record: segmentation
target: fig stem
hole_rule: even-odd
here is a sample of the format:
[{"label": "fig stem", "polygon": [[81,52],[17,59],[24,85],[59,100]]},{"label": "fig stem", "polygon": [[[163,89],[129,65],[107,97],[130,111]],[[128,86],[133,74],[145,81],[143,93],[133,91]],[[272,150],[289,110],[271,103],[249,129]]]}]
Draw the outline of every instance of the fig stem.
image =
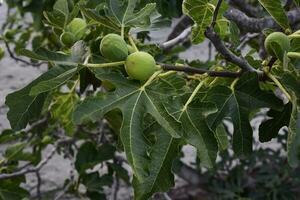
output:
[{"label": "fig stem", "polygon": [[237,78],[232,82],[230,87],[233,92],[234,90],[234,88],[236,84],[239,79]]},{"label": "fig stem", "polygon": [[129,35],[128,38],[130,43],[134,49],[135,52],[138,52],[139,51],[131,35]]},{"label": "fig stem", "polygon": [[84,65],[90,68],[98,68],[113,67],[123,65],[125,64],[125,61],[122,61],[118,62],[104,63],[98,64],[96,64],[88,63]]},{"label": "fig stem", "polygon": [[287,55],[288,57],[293,58],[300,58],[300,53],[296,52],[288,52]]},{"label": "fig stem", "polygon": [[175,74],[178,72],[176,71],[169,71],[158,75],[159,79],[160,78],[166,77],[170,75]]},{"label": "fig stem", "polygon": [[145,88],[146,87],[151,84],[154,79],[160,74],[161,74],[162,71],[156,71],[147,81],[141,88],[140,90],[144,90]]},{"label": "fig stem", "polygon": [[292,99],[290,95],[286,90],[283,85],[279,82],[279,80],[270,73],[266,73],[266,74],[277,86],[284,94],[288,99],[291,103],[292,101]]},{"label": "fig stem", "polygon": [[181,110],[181,111],[180,115],[178,119],[182,119],[181,118],[183,114],[187,109],[189,104],[192,102],[196,95],[203,86],[204,84],[205,86],[205,81],[204,81],[205,79],[201,81],[200,82],[195,89],[185,104]]},{"label": "fig stem", "polygon": [[292,39],[296,39],[300,38],[300,34],[292,34],[287,36],[289,37],[287,38]]},{"label": "fig stem", "polygon": [[122,23],[121,30],[121,36],[124,40],[124,30],[125,28],[123,24]]}]

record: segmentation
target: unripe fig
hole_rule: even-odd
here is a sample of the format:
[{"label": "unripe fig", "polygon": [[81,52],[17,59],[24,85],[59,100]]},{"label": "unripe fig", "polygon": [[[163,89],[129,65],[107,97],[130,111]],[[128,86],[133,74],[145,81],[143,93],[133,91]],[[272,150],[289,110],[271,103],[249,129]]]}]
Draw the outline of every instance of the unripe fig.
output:
[{"label": "unripe fig", "polygon": [[70,47],[75,43],[76,39],[74,35],[70,32],[63,32],[60,36],[60,40],[62,44],[68,47]]},{"label": "unripe fig", "polygon": [[5,52],[3,48],[0,47],[0,61],[4,56]]},{"label": "unripe fig", "polygon": [[131,78],[142,81],[147,80],[156,70],[156,64],[155,60],[152,55],[149,54],[145,52],[139,52],[141,51],[130,54],[127,58],[127,59],[125,63],[125,68],[127,73]]},{"label": "unripe fig", "polygon": [[15,33],[16,35],[16,30],[10,29],[9,29],[5,31],[4,34],[5,38],[9,39],[10,40],[14,39]]},{"label": "unripe fig", "polygon": [[67,32],[70,32],[75,36],[76,40],[79,40],[84,36],[87,26],[86,21],[80,18],[74,18],[67,26],[66,28]]},{"label": "unripe fig", "polygon": [[284,52],[288,52],[290,48],[290,41],[288,37],[284,33],[280,32],[274,32],[267,36],[267,37],[264,44],[267,52],[269,54],[272,56],[276,57],[281,60],[283,59],[284,53]]},{"label": "unripe fig", "polygon": [[51,137],[47,135],[48,136],[44,136],[41,142],[44,144],[47,144],[51,142]]},{"label": "unripe fig", "polygon": [[107,34],[102,40],[100,46],[100,51],[103,56],[111,61],[123,61],[127,58],[128,54],[128,50],[127,45],[123,38],[120,36],[116,34]]}]

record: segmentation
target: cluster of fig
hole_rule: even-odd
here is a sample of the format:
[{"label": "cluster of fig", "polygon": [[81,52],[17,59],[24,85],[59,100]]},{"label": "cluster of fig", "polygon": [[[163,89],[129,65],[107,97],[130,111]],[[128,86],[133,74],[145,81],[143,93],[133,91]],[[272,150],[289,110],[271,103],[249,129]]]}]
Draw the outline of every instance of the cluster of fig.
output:
[{"label": "cluster of fig", "polygon": [[[120,35],[114,34],[107,34],[102,40],[100,46],[100,51],[103,57],[112,62],[116,62],[125,61],[125,67],[126,71],[130,78],[142,81],[147,80],[157,69],[155,59],[149,54],[145,52],[137,51],[135,52],[134,48],[126,43],[126,42]],[[77,41],[82,39],[87,29],[87,24],[84,19],[78,18],[74,18],[65,28],[63,32],[60,36],[61,43],[65,46],[70,47]]]},{"label": "cluster of fig", "polygon": [[130,45],[127,45],[126,41],[119,35],[115,34],[107,34],[102,40],[100,46],[100,51],[103,57],[104,57],[110,61],[113,62],[125,61],[125,69],[130,78],[137,80],[144,81],[148,79],[157,69],[155,60],[152,55],[148,53],[140,51],[134,51]]},{"label": "cluster of fig", "polygon": [[84,20],[80,18],[74,18],[66,27],[62,34],[60,36],[60,40],[62,44],[68,47],[70,47],[77,41],[83,38],[87,28],[87,24],[86,24],[85,20]]}]

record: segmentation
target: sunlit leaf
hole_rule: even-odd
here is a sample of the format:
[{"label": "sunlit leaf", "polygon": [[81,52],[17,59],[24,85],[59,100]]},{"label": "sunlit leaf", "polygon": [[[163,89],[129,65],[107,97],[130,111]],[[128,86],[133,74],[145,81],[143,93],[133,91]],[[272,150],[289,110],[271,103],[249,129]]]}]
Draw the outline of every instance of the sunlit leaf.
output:
[{"label": "sunlit leaf", "polygon": [[288,19],[284,9],[281,3],[281,1],[271,0],[259,0],[260,3],[268,12],[274,19],[283,29],[287,29],[290,28]]},{"label": "sunlit leaf", "polygon": [[143,135],[143,121],[145,114],[150,114],[172,137],[179,137],[182,133],[180,123],[168,114],[163,104],[160,100],[160,96],[164,95],[159,91],[151,89],[151,85],[144,86],[135,81],[131,81],[125,78],[120,74],[115,72],[103,70],[95,70],[96,77],[102,80],[107,80],[113,83],[117,88],[115,91],[104,97],[102,96],[97,96],[85,99],[83,103],[74,111],[74,119],[76,123],[85,122],[83,121],[90,120],[94,121],[101,119],[102,116],[109,111],[116,109],[121,109],[123,116],[123,121],[121,129],[121,138],[126,154],[128,160],[138,181],[143,181],[144,177],[148,174],[146,167],[149,157],[147,154],[147,143]]}]

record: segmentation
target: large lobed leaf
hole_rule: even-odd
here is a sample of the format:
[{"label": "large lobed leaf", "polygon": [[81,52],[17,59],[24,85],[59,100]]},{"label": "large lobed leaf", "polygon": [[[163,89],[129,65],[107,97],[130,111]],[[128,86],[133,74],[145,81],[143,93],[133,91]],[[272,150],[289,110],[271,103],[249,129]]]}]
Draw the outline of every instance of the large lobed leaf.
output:
[{"label": "large lobed leaf", "polygon": [[[26,127],[27,124],[32,120],[37,118],[41,113],[44,103],[45,99],[47,96],[49,91],[56,88],[61,85],[65,83],[65,82],[72,77],[70,76],[58,80],[57,77],[71,70],[72,71],[74,70],[74,66],[58,66],[52,68],[48,71],[35,80],[27,86],[20,90],[9,94],[6,98],[6,104],[9,108],[9,113],[8,111],[7,117],[10,122],[12,129],[16,130],[20,130]],[[44,83],[46,82],[51,82],[46,89]],[[57,80],[56,82],[52,82],[51,80]],[[34,87],[34,92],[31,91]]]},{"label": "large lobed leaf", "polygon": [[150,159],[147,167],[150,173],[144,179],[140,181],[134,177],[133,181],[133,185],[135,189],[135,199],[141,200],[144,199],[149,199],[154,193],[159,192],[164,192],[168,191],[170,187],[174,186],[174,176],[171,171],[173,160],[177,156],[178,152],[178,145],[180,140],[172,137],[163,129],[160,127],[156,127],[155,132],[156,140],[155,144],[151,147],[150,154]]},{"label": "large lobed leaf", "polygon": [[123,116],[123,121],[121,129],[121,139],[124,146],[127,158],[138,181],[143,182],[144,178],[148,176],[147,165],[149,158],[147,154],[147,143],[142,133],[144,129],[143,124],[144,118],[146,114],[150,114],[172,137],[180,137],[182,131],[180,123],[176,119],[169,115],[165,108],[160,100],[160,96],[164,96],[160,92],[151,90],[151,85],[147,86],[142,86],[136,82],[128,80],[119,73],[101,69],[94,70],[96,77],[102,80],[107,80],[113,83],[118,88],[114,91],[106,96],[96,96],[85,99],[82,104],[78,106],[74,113],[74,119],[76,123],[80,123],[89,120],[95,121],[102,117],[106,113],[115,109],[121,109]]},{"label": "large lobed leaf", "polygon": [[[78,58],[84,51],[84,46],[79,40],[72,48],[70,55],[54,52],[48,50],[43,48],[38,49],[36,52],[24,49],[20,50],[20,54],[28,57],[35,60],[43,60],[52,63],[53,67],[39,77],[21,90],[14,92],[10,94],[6,97],[6,104],[9,108],[9,113],[8,111],[7,117],[10,122],[12,129],[16,130],[20,130],[26,127],[27,124],[32,120],[36,119],[41,113],[44,103],[45,99],[50,91],[55,89],[66,83],[77,74],[77,72],[83,67],[78,65],[79,60]],[[68,109],[71,109],[70,105]]]},{"label": "large lobed leaf", "polygon": [[241,155],[241,154],[246,155],[251,153],[252,149],[253,131],[249,121],[249,116],[251,112],[260,108],[272,108],[276,110],[281,110],[282,106],[282,102],[278,99],[271,93],[263,91],[259,88],[259,84],[258,75],[255,73],[246,73],[238,80],[233,89],[229,88],[225,86],[217,86],[210,89],[207,96],[207,101],[214,102],[218,109],[218,112],[209,116],[208,116],[207,120],[210,127],[214,130],[220,125],[224,118],[230,117],[234,126],[233,143],[233,148],[236,154]]},{"label": "large lobed leaf", "polygon": [[271,109],[267,114],[270,118],[265,121],[260,125],[259,130],[259,138],[260,142],[267,142],[271,140],[272,139],[277,137],[279,132],[282,127],[287,126],[289,125],[291,113],[292,111],[292,105],[291,103],[287,103],[289,104],[285,105],[283,110],[282,111],[278,111]]},{"label": "large lobed leaf", "polygon": [[197,149],[197,153],[202,165],[211,169],[214,165],[216,160],[218,149],[218,144],[215,135],[214,131],[209,127],[205,119],[209,115],[216,112],[216,108],[214,104],[199,101],[195,101],[189,105],[185,108],[184,106],[181,111],[179,119],[182,124],[184,129],[184,133],[183,137],[187,143],[192,145]]}]

